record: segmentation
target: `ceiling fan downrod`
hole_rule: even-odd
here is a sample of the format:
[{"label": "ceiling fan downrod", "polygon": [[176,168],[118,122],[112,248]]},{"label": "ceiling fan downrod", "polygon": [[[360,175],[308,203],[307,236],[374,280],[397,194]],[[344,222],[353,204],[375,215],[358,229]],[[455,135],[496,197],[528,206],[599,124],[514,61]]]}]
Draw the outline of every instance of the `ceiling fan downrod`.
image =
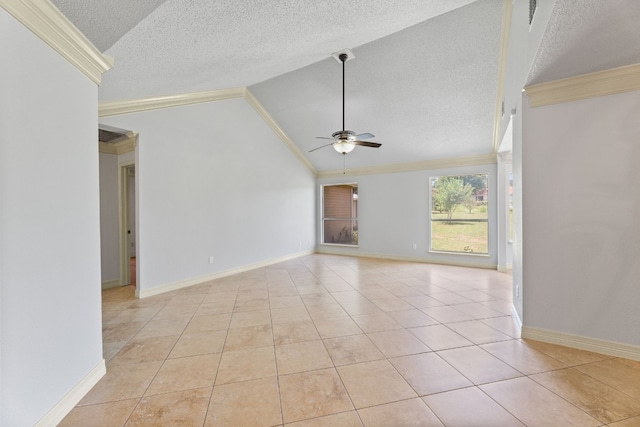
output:
[{"label": "ceiling fan downrod", "polygon": [[343,132],[344,132],[346,128],[345,127],[345,63],[348,58],[348,56],[346,53],[342,53],[338,56],[342,63],[342,116]]},{"label": "ceiling fan downrod", "polygon": [[312,152],[331,145],[339,153],[345,155],[352,151],[356,145],[377,148],[381,146],[381,144],[373,141],[362,141],[362,139],[374,138],[373,134],[367,133],[357,134],[353,131],[347,130],[345,124],[346,108],[345,71],[345,63],[349,58],[349,54],[343,52],[334,57],[342,63],[342,130],[334,132],[330,137],[315,137],[319,139],[325,139],[333,141],[333,142],[327,144],[313,149],[308,152]]}]

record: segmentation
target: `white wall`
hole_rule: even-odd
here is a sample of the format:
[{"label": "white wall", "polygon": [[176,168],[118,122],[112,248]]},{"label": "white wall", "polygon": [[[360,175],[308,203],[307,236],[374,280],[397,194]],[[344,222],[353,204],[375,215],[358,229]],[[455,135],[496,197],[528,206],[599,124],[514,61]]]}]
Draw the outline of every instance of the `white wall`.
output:
[{"label": "white wall", "polygon": [[[137,249],[140,289],[144,291],[310,250],[315,247],[315,178],[278,138],[244,99],[236,99],[102,118],[103,123],[139,132],[136,164],[138,228]],[[210,256],[214,259],[213,265],[207,262]]]},{"label": "white wall", "polygon": [[119,282],[120,278],[119,239],[119,205],[120,201],[119,196],[118,180],[119,168],[117,155],[103,153],[99,153],[100,187],[100,227],[101,249],[101,275],[103,286],[108,285],[112,286],[115,281]]},{"label": "white wall", "polygon": [[514,108],[519,113],[518,105],[520,101],[522,90],[532,67],[552,13],[555,0],[537,1],[537,7],[533,22],[529,25],[529,0],[513,0],[512,15],[508,43],[508,47],[504,80],[504,91],[505,113],[500,123],[499,133],[501,141],[509,123],[510,113]]},{"label": "white wall", "polygon": [[628,93],[535,108],[525,106],[523,120],[522,172],[523,176],[524,278],[526,284],[524,304],[524,322],[525,326],[640,346],[640,281],[640,174],[637,169],[640,156],[640,122],[637,115],[640,110],[640,91]]},{"label": "white wall", "polygon": [[[461,175],[481,173],[489,173],[489,190],[496,189],[496,164],[479,166],[360,176],[349,176],[320,179],[318,184],[358,183],[358,228],[359,248],[341,246],[325,245],[318,246],[321,252],[385,257],[472,266],[495,268],[497,263],[497,231],[495,190],[490,194],[489,217],[489,256],[483,255],[430,253],[429,248],[430,237],[429,184],[430,177],[452,175]],[[321,214],[318,208],[317,217],[317,237],[321,234]],[[321,192],[318,188],[318,206],[321,205]],[[417,249],[412,249],[415,242]]]},{"label": "white wall", "polygon": [[517,105],[517,114],[512,117],[512,145],[513,143],[512,156],[513,188],[513,241],[512,245],[513,263],[513,283],[512,298],[515,310],[521,323],[523,316],[523,303],[527,290],[524,285],[523,270],[524,270],[523,259],[523,241],[525,237],[523,231],[523,200],[524,196],[523,191],[522,141],[523,137],[522,128],[522,110],[523,100],[526,96],[521,93],[520,100]]},{"label": "white wall", "polygon": [[510,215],[509,192],[509,176],[512,168],[510,156],[511,152],[508,153],[498,154],[497,159],[497,198],[498,214],[497,212],[498,228],[497,236],[498,242],[498,271],[505,272],[512,267],[513,258],[512,255],[510,229]]},{"label": "white wall", "polygon": [[7,13],[0,9],[0,128],[0,179],[2,214],[0,221],[0,247],[2,342],[0,423],[4,426],[30,426],[36,423],[92,370],[102,363],[100,289],[100,262],[97,127],[97,86]]},{"label": "white wall", "polygon": [[[512,18],[510,26],[504,83],[504,93],[503,97],[505,113],[499,125],[498,134],[501,141],[508,130],[510,119],[512,120],[512,130],[513,158],[514,195],[513,206],[514,224],[512,249],[513,287],[513,297],[514,307],[521,320],[523,318],[522,301],[524,293],[522,249],[523,240],[522,221],[522,179],[521,148],[522,136],[521,129],[522,91],[537,54],[541,42],[552,14],[555,1],[538,1],[533,23],[529,24],[529,0],[514,0],[512,4]],[[512,118],[512,111],[516,111]]]}]

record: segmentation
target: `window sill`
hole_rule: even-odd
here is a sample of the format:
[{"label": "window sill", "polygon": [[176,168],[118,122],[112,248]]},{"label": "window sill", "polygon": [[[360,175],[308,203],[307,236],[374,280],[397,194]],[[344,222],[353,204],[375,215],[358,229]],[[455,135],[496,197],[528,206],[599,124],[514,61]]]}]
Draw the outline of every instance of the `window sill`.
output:
[{"label": "window sill", "polygon": [[346,244],[328,243],[322,243],[319,245],[324,246],[329,246],[340,247],[344,247],[359,248],[359,245]]},{"label": "window sill", "polygon": [[428,253],[433,254],[457,255],[463,256],[480,257],[484,257],[489,258],[491,254],[485,253],[461,252],[449,251],[445,251],[429,250]]}]

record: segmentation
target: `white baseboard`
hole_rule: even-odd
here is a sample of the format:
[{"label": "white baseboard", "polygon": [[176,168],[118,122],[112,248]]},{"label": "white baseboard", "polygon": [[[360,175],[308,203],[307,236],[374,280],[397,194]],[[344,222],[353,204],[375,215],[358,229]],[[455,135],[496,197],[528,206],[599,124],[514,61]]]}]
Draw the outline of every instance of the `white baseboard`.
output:
[{"label": "white baseboard", "polygon": [[121,283],[119,279],[115,279],[117,280],[113,280],[104,282],[103,281],[101,286],[102,290],[108,289],[110,288],[117,287],[121,286]]},{"label": "white baseboard", "polygon": [[308,251],[300,252],[293,254],[245,265],[211,274],[190,279],[183,280],[147,289],[136,288],[136,298],[144,298],[165,293],[217,279],[272,265],[315,253],[315,250]]},{"label": "white baseboard", "polygon": [[521,319],[514,305],[512,304],[511,308],[514,321],[516,324],[516,325],[521,332],[522,335],[523,324]]},{"label": "white baseboard", "polygon": [[522,327],[522,338],[530,339],[593,352],[623,358],[640,361],[640,346],[620,343],[558,332],[524,326]]},{"label": "white baseboard", "polygon": [[35,424],[35,427],[46,427],[58,425],[64,418],[97,383],[106,373],[106,366],[105,361],[103,358],[98,365],[95,367],[47,413]]},{"label": "white baseboard", "polygon": [[498,264],[497,269],[500,272],[506,272],[513,269],[513,267],[511,263],[508,263],[505,265]]},{"label": "white baseboard", "polygon": [[497,265],[494,263],[478,262],[473,260],[474,257],[489,258],[484,256],[460,254],[460,260],[442,259],[443,260],[432,258],[403,256],[397,255],[383,254],[360,252],[355,248],[341,247],[337,247],[333,245],[321,245],[318,249],[318,253],[334,255],[348,256],[379,259],[433,264],[490,269],[496,269]]}]

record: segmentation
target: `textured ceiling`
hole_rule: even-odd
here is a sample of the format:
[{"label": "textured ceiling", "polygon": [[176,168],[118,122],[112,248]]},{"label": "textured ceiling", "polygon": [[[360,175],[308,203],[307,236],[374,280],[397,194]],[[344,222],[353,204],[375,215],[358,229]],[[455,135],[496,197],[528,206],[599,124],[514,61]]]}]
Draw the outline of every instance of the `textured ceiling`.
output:
[{"label": "textured ceiling", "polygon": [[[491,153],[498,77],[502,3],[494,0],[477,2],[353,49],[355,58],[346,62],[346,128],[358,133],[369,132],[376,135],[373,141],[384,143],[380,149],[358,147],[346,157],[347,168],[351,168],[486,154]],[[313,137],[326,136],[341,128],[341,65],[330,57],[320,62],[249,87],[251,91],[318,170],[334,170],[342,168],[342,158],[330,146],[308,154],[308,151],[327,142]]]},{"label": "textured ceiling", "polygon": [[[319,171],[341,169],[341,157],[329,148],[307,153],[322,143],[313,136],[327,136],[341,128],[341,69],[330,53],[350,47],[357,57],[347,63],[346,127],[359,133],[372,132],[383,146],[379,149],[359,147],[346,157],[348,168],[486,154],[491,152],[499,63],[502,0],[274,0],[257,2],[248,0],[52,0],[99,49],[116,59],[116,66],[105,75],[99,92],[100,102],[247,86]],[[555,0],[553,12],[526,84],[534,84],[640,62],[640,0]]]},{"label": "textured ceiling", "polygon": [[536,84],[633,64],[640,63],[640,0],[608,0],[604,1],[580,0],[560,0],[555,3],[553,12],[533,66],[527,80],[527,84]]},{"label": "textured ceiling", "polygon": [[55,4],[99,47],[110,46],[105,53],[115,58],[115,67],[105,74],[99,92],[100,102],[247,86],[319,171],[341,169],[343,159],[329,147],[312,153],[306,152],[322,143],[313,136],[327,136],[341,128],[341,66],[329,55],[344,48],[351,48],[357,57],[347,63],[347,128],[359,132],[372,132],[383,145],[380,149],[359,147],[347,157],[347,168],[448,158],[491,153],[498,78],[503,0],[273,0],[260,2],[245,0],[169,0],[165,1],[95,0],[54,0]]},{"label": "textured ceiling", "polygon": [[109,48],[126,33],[133,28],[136,24],[147,16],[167,0],[120,0],[116,1],[94,0],[51,0],[56,6],[83,34],[89,38],[100,51],[104,51]]},{"label": "textured ceiling", "polygon": [[[356,47],[469,3],[474,0],[297,0],[248,1],[244,0],[168,0],[117,41],[106,53],[116,59],[116,66],[104,75],[100,96],[101,101],[200,91],[251,85],[322,60],[332,53],[346,47]],[[109,0],[127,10],[133,2],[126,0]]]}]

